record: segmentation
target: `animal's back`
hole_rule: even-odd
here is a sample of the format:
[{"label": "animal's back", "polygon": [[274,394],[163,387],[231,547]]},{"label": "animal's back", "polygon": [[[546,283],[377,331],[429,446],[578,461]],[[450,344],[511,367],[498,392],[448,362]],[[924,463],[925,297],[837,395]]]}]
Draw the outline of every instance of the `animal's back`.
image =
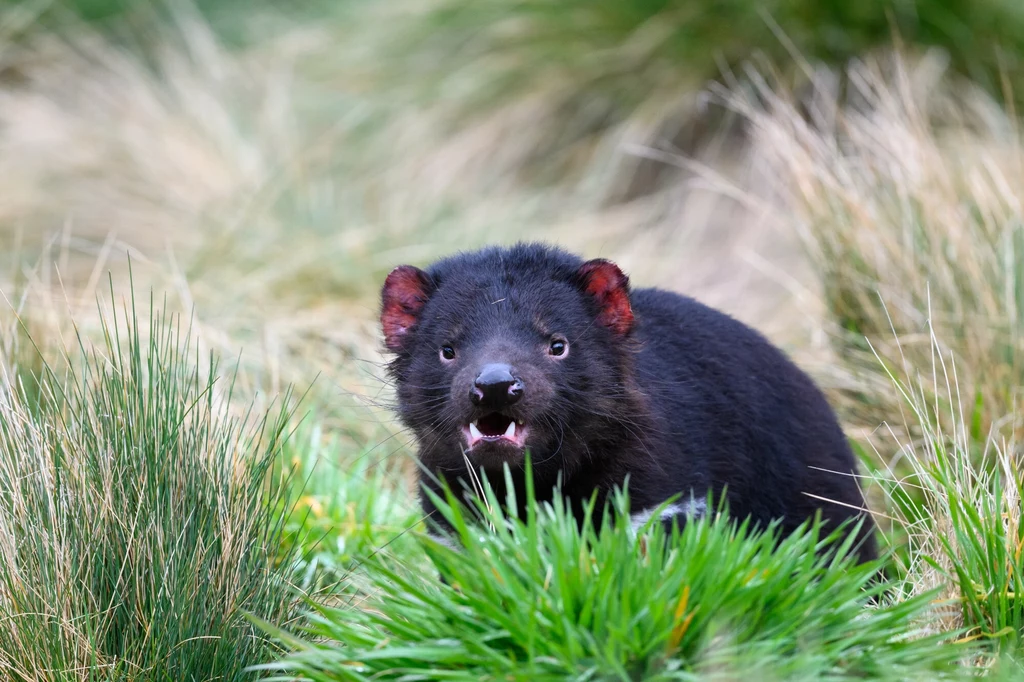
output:
[{"label": "animal's back", "polygon": [[727,481],[730,512],[762,521],[782,516],[786,528],[796,527],[824,503],[806,493],[847,505],[840,516],[865,505],[854,480],[855,460],[845,436],[824,395],[801,369],[761,334],[737,320],[688,297],[656,289],[636,289],[632,296],[639,347],[636,363],[637,382],[648,396],[650,407],[662,429],[657,457],[665,460],[662,467],[700,488],[712,488],[717,495]]}]

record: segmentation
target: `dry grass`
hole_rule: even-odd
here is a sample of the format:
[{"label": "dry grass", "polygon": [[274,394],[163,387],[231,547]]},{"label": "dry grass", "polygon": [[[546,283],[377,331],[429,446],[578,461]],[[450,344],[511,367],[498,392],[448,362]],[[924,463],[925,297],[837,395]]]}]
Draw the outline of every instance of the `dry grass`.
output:
[{"label": "dry grass", "polygon": [[[934,363],[928,324],[955,356],[965,420],[974,440],[983,441],[991,434],[1017,442],[1024,424],[1018,417],[1024,374],[1024,226],[1022,146],[1013,120],[982,94],[945,76],[941,61],[933,56],[914,61],[885,59],[867,62],[849,71],[854,103],[843,104],[821,77],[810,123],[790,100],[763,86],[759,92],[766,106],[753,106],[749,100],[730,94],[730,102],[745,112],[752,124],[753,154],[780,197],[781,217],[799,231],[815,266],[841,378],[843,405],[852,425],[871,432],[884,422],[900,422],[899,398],[889,389],[883,364],[898,372],[922,372],[930,405],[945,392],[927,376]],[[952,414],[948,399],[936,419]],[[955,425],[942,420],[941,430],[952,432]]]},{"label": "dry grass", "polygon": [[[964,642],[975,640],[1017,653],[1024,620],[1024,607],[1018,598],[1024,586],[1022,580],[1021,461],[1014,443],[989,439],[979,443],[965,421],[954,356],[929,329],[929,339],[934,351],[932,374],[927,380],[894,372],[887,374],[906,413],[901,432],[919,434],[919,438],[909,439],[890,429],[889,434],[898,444],[897,455],[906,474],[887,466],[875,475],[886,494],[886,512],[897,522],[896,538],[907,545],[895,548],[899,599],[937,589],[946,603],[933,614],[930,630],[951,632],[965,628]],[[988,662],[985,651],[973,653],[979,661]],[[938,385],[944,401],[937,401],[934,392]]]}]

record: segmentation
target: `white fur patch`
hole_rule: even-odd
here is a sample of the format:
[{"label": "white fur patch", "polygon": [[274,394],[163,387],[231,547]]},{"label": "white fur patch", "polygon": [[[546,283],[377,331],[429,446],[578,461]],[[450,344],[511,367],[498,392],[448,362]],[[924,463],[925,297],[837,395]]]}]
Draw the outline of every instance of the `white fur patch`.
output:
[{"label": "white fur patch", "polygon": [[426,534],[434,541],[455,551],[458,551],[462,548],[457,544],[448,537],[430,532]]},{"label": "white fur patch", "polygon": [[[689,517],[695,518],[699,518],[703,516],[706,509],[706,501],[692,499],[684,504],[672,504],[664,507],[659,515],[660,520],[668,520],[678,515],[683,514]],[[635,513],[630,516],[630,522],[633,533],[638,532],[650,519],[656,510],[654,509],[646,509]]]}]

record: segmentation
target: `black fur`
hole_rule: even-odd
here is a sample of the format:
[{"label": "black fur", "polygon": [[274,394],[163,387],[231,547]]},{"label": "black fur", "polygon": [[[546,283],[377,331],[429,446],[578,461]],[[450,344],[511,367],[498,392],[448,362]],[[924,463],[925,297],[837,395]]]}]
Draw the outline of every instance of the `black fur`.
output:
[{"label": "black fur", "polygon": [[[819,509],[831,525],[855,515],[865,504],[855,478],[855,460],[843,432],[825,398],[806,374],[755,330],[688,297],[652,288],[629,290],[627,280],[585,280],[583,259],[540,244],[519,244],[509,248],[491,248],[446,258],[422,271],[408,267],[385,284],[382,320],[394,358],[387,368],[397,387],[401,421],[415,433],[423,468],[461,488],[467,475],[464,426],[484,413],[468,396],[478,372],[487,362],[509,364],[526,389],[523,398],[502,412],[525,423],[538,499],[549,499],[560,473],[565,494],[577,510],[596,491],[601,499],[628,476],[633,512],[652,508],[677,493],[703,498],[710,488],[716,499],[725,486],[731,515],[761,524],[781,517],[783,532],[794,529]],[[466,453],[473,466],[499,472],[503,461],[521,473],[523,449],[502,442],[479,445]],[[865,560],[875,557],[872,522],[865,518],[858,555]],[[548,353],[553,334],[568,340],[568,352],[557,358]],[[602,287],[622,290],[623,299],[601,296]],[[438,350],[449,344],[455,359],[445,360]],[[489,480],[503,500],[501,476]],[[421,476],[422,484],[436,490],[432,476]],[[424,512],[431,513],[434,506],[423,496]]]}]

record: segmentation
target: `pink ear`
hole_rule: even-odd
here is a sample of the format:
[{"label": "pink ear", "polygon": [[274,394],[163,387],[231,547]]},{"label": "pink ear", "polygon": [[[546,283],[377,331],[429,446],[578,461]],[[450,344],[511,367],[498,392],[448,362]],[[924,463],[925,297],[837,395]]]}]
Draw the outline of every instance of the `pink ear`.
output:
[{"label": "pink ear", "polygon": [[632,327],[633,317],[628,294],[629,286],[628,278],[613,262],[603,259],[595,259],[586,262],[580,267],[578,274],[583,290],[597,301],[600,311],[597,321],[610,329],[617,334],[626,335]]},{"label": "pink ear", "polygon": [[382,291],[382,302],[381,321],[386,347],[393,351],[401,350],[405,333],[418,321],[419,315],[428,298],[432,286],[428,274],[413,266],[403,265],[392,270],[386,278]]}]

